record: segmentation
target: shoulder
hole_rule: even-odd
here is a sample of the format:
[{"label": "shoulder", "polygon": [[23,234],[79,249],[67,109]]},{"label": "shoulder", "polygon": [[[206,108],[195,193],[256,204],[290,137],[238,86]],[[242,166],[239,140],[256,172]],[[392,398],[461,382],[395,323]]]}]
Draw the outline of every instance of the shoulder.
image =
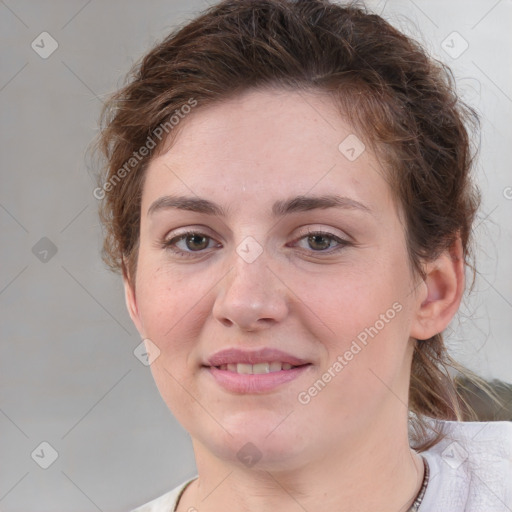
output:
[{"label": "shoulder", "polygon": [[423,453],[430,467],[430,478],[420,511],[425,512],[443,510],[454,512],[499,512],[509,509],[512,504],[512,422],[457,422],[434,420],[432,426],[434,430],[443,432],[446,436],[439,443]]},{"label": "shoulder", "polygon": [[131,512],[174,512],[176,506],[181,495],[185,489],[196,477],[195,477],[181,484],[172,490],[157,498],[147,503],[132,510]]}]

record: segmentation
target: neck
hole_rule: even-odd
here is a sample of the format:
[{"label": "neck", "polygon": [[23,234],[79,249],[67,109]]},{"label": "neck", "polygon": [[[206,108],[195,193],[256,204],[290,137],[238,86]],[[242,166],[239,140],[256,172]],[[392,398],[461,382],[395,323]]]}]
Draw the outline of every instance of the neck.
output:
[{"label": "neck", "polygon": [[188,487],[180,500],[178,512],[197,509],[202,512],[238,510],[249,512],[269,512],[277,510],[281,512],[313,511],[332,512],[352,512],[359,509],[368,512],[407,512],[419,491],[423,478],[423,464],[420,456],[409,447],[406,420],[404,430],[398,434],[395,421],[394,430],[382,429],[372,435],[371,441],[366,434],[348,443],[341,440],[336,444],[340,449],[330,449],[320,458],[286,469],[258,469],[258,464],[249,469],[215,457],[198,442],[194,442],[199,478]]}]

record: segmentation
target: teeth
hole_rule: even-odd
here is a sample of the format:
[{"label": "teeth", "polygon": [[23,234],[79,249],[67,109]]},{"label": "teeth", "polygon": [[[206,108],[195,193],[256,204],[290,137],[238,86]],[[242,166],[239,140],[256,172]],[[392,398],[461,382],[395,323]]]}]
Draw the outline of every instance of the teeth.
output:
[{"label": "teeth", "polygon": [[237,366],[237,373],[242,374],[251,374],[253,373],[251,364],[238,363]]},{"label": "teeth", "polygon": [[233,372],[241,374],[263,374],[285,370],[289,370],[295,367],[289,363],[283,363],[276,361],[271,362],[266,362],[258,363],[253,365],[244,363],[236,363],[224,364],[217,367],[221,370]]},{"label": "teeth", "polygon": [[282,367],[282,363],[278,362],[271,362],[269,371],[272,372],[281,371]]},{"label": "teeth", "polygon": [[252,365],[252,373],[255,374],[260,374],[269,373],[270,371],[270,363],[260,363]]}]

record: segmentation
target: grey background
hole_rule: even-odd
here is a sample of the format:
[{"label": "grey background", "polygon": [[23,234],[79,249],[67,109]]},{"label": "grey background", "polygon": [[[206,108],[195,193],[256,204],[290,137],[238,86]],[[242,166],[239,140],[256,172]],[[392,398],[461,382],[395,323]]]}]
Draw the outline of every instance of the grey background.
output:
[{"label": "grey background", "polygon": [[[1,170],[0,203],[1,247],[0,286],[1,346],[0,371],[0,511],[124,511],[160,495],[196,473],[189,438],[162,402],[148,369],[132,353],[141,341],[125,310],[121,279],[107,272],[99,258],[101,233],[97,217],[93,173],[85,158],[85,150],[95,134],[102,100],[120,84],[131,64],[176,25],[183,23],[208,5],[200,1],[0,0],[0,114],[2,118],[0,138]],[[512,105],[511,49],[512,0],[450,1],[392,0],[367,3],[397,26],[416,37],[454,70],[461,95],[482,113],[483,127],[478,173],[484,197],[477,228],[479,273],[472,298],[467,300],[452,325],[449,343],[454,356],[484,376],[512,382],[512,303],[511,230],[512,190],[510,124]],[[44,30],[58,42],[58,49],[44,60],[30,46]],[[46,470],[39,466],[51,461],[52,447],[59,456]],[[470,47],[455,59],[466,40]]]}]

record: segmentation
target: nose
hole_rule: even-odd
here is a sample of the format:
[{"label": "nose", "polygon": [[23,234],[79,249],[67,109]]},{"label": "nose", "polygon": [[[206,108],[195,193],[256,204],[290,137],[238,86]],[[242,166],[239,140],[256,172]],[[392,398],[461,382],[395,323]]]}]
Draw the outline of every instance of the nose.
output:
[{"label": "nose", "polygon": [[256,331],[263,330],[279,323],[287,316],[289,309],[289,302],[285,285],[270,268],[264,254],[260,255],[256,260],[249,263],[235,254],[232,269],[221,283],[213,308],[213,316],[226,327],[235,326],[244,331]]}]

